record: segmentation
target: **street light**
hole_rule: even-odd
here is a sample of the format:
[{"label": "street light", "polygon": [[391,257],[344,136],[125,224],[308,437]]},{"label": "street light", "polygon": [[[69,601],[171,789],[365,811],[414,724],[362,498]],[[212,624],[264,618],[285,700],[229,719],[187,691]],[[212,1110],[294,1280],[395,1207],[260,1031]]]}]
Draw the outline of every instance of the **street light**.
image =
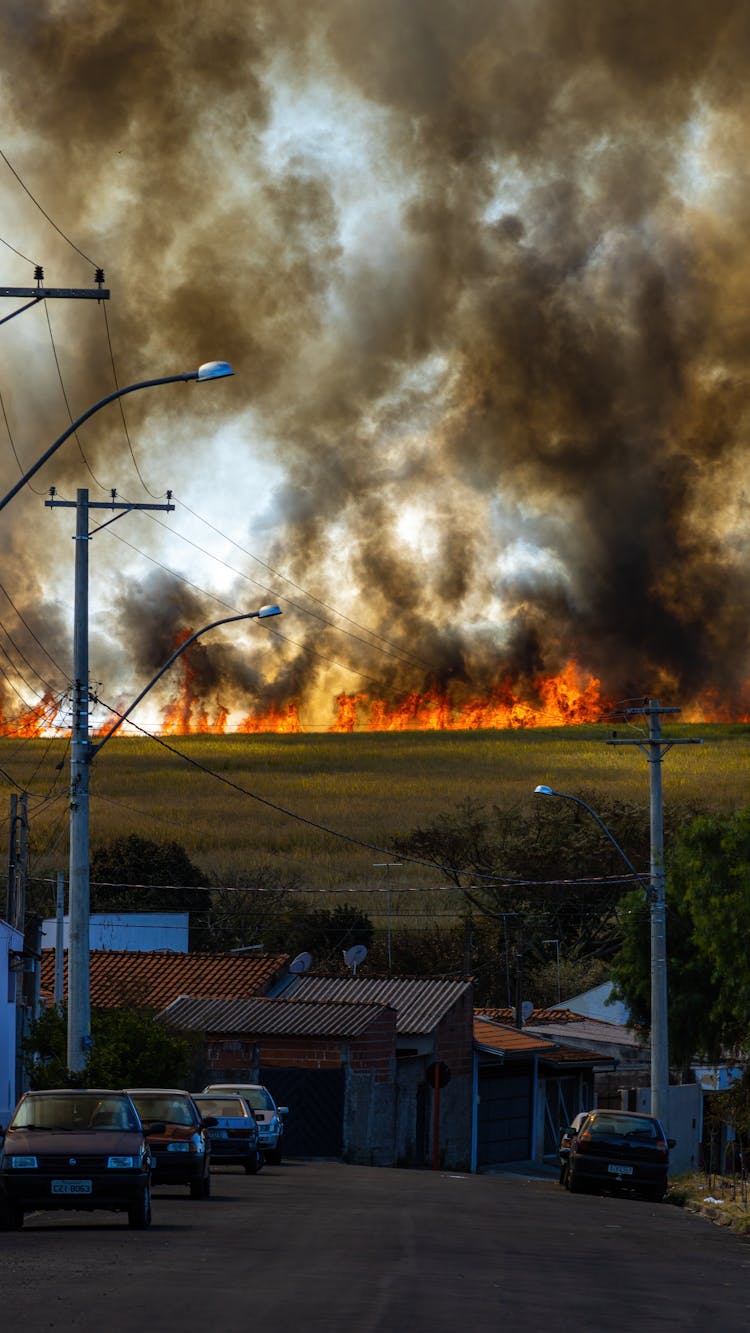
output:
[{"label": "street light", "polygon": [[221,625],[254,618],[262,619],[281,614],[278,605],[266,605],[255,611],[221,618],[193,633],[177,648],[114,724],[95,745],[90,742],[88,732],[88,707],[80,709],[75,717],[73,730],[77,743],[71,750],[70,853],[69,902],[67,1062],[70,1071],[84,1068],[90,1040],[90,967],[89,944],[90,899],[89,856],[89,782],[90,768],[94,758],[179,656],[202,635]]},{"label": "street light", "polygon": [[[112,502],[88,505],[88,491],[78,490],[77,511],[73,663],[74,689],[70,771],[70,815],[68,1033],[67,1061],[69,1069],[77,1072],[83,1068],[90,1039],[89,958],[88,770],[92,757],[88,735],[88,541],[88,511],[90,507],[117,509],[151,508],[172,509],[172,505],[128,505]],[[204,363],[196,370],[137,382],[117,389],[96,402],[71,423],[36,462],[0,500],[1,511],[82,424],[108,404],[133,392],[176,382],[203,381],[232,376],[234,372],[229,362],[216,360]],[[50,500],[47,505],[64,505],[69,502]]]},{"label": "street light", "polygon": [[650,971],[651,975],[651,1113],[655,1115],[666,1125],[669,1117],[669,1073],[666,951],[664,945],[663,915],[664,911],[663,880],[652,870],[651,878],[647,879],[639,872],[599,815],[585,800],[572,794],[557,791],[546,785],[537,785],[534,794],[566,800],[582,807],[590,814],[615,848],[625,864],[644,889],[650,908],[652,926]]},{"label": "street light", "polygon": [[224,361],[211,361],[201,365],[198,370],[134,383],[114,391],[91,406],[74,421],[66,429],[0,501],[1,511],[9,502],[45,464],[65,441],[87,420],[106,405],[126,395],[139,390],[182,381],[201,381],[232,376],[234,372],[230,364]]}]

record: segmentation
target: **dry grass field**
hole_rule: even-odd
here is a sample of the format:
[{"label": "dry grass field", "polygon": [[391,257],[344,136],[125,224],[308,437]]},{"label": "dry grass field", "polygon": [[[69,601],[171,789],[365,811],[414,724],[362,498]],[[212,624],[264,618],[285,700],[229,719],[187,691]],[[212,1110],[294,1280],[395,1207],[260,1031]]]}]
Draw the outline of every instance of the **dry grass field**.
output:
[{"label": "dry grass field", "polygon": [[[639,749],[606,746],[609,729],[591,726],[503,732],[420,732],[301,735],[210,736],[170,738],[165,746],[149,739],[118,737],[97,757],[92,769],[91,842],[134,833],[157,841],[178,840],[216,884],[234,884],[262,861],[297,874],[309,889],[324,893],[345,889],[366,895],[383,884],[384,871],[372,864],[395,859],[388,852],[393,839],[451,812],[468,797],[487,806],[531,802],[534,785],[542,782],[592,799],[597,792],[643,803],[645,816],[648,798],[648,763]],[[664,761],[664,802],[689,802],[725,812],[745,804],[750,756],[750,726],[676,726],[668,734],[703,738],[704,745],[673,748]],[[67,743],[1,739],[0,770],[29,791],[31,876],[45,877],[67,867]],[[427,869],[409,865],[397,873],[400,885],[424,886],[435,879]]]}]

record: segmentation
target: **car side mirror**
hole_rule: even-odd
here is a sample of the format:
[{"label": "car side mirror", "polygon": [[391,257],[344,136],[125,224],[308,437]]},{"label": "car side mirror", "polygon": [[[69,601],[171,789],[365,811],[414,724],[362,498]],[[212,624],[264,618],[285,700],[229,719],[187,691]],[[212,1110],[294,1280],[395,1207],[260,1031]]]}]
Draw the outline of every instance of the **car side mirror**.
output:
[{"label": "car side mirror", "polygon": [[212,1115],[209,1115],[202,1118],[202,1127],[206,1128],[210,1128],[215,1127],[218,1123],[218,1118]]},{"label": "car side mirror", "polygon": [[286,1116],[289,1112],[289,1108],[284,1106],[279,1106],[281,1107],[277,1107],[277,1112],[280,1117]]},{"label": "car side mirror", "polygon": [[669,1138],[667,1141],[668,1148],[671,1149],[675,1148],[677,1141],[673,1138]]}]

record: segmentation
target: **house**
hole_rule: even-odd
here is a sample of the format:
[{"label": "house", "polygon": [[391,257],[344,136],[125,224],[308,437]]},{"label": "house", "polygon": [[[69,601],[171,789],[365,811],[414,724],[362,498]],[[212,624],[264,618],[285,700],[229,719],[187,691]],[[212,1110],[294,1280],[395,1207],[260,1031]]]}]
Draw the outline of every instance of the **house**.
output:
[{"label": "house", "polygon": [[611,1067],[612,1062],[596,1051],[570,1046],[529,1031],[528,1026],[519,1029],[492,1016],[496,1011],[476,1010],[473,1024],[476,1067],[476,1120],[474,1169],[479,1170],[509,1162],[556,1160],[561,1128],[569,1123],[578,1111],[595,1105],[595,1075],[604,1067]]},{"label": "house", "polygon": [[393,1165],[395,1159],[396,1051],[396,1010],[386,1003],[258,998],[229,1000],[180,997],[167,1006],[160,1017],[175,1031],[201,1033],[204,1039],[205,1065],[201,1082],[261,1082],[270,1088],[278,1104],[290,1106],[285,1126],[285,1152],[291,1156],[334,1158],[367,1165]]},{"label": "house", "polygon": [[[210,1081],[257,1081],[268,1085],[278,1103],[291,1106],[285,1150],[292,1155],[306,1145],[306,1155],[339,1155],[331,1148],[340,1143],[340,1155],[351,1162],[425,1167],[437,1159],[442,1167],[469,1169],[473,1118],[472,985],[467,980],[415,978],[331,977],[287,973],[261,1002],[244,1008],[220,1002],[197,1006],[194,995],[166,1008],[162,1017],[179,1030],[203,1032]],[[301,1117],[294,1107],[306,1108]]]},{"label": "house", "polygon": [[[136,913],[111,913],[91,913],[89,921],[89,941],[91,950],[146,951],[172,951],[187,952],[189,945],[189,912],[169,913],[148,912]],[[42,948],[54,948],[56,942],[57,918],[45,918],[42,924]],[[62,919],[63,933],[63,949],[68,947],[69,917],[65,915]]]}]

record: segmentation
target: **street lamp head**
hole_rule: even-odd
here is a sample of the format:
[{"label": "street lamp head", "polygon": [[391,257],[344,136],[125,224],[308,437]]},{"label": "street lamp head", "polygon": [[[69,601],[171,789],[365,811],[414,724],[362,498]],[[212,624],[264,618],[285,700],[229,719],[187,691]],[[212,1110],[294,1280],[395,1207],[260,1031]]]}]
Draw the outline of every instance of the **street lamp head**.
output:
[{"label": "street lamp head", "polygon": [[534,790],[534,794],[539,794],[549,796],[555,795],[556,794],[550,786],[546,785],[537,785]]},{"label": "street lamp head", "polygon": [[265,605],[256,613],[258,618],[265,618],[281,614],[281,608],[277,605]]},{"label": "street lamp head", "polygon": [[200,381],[230,376],[234,374],[232,367],[227,361],[211,361],[201,365],[197,372],[197,379]]}]

